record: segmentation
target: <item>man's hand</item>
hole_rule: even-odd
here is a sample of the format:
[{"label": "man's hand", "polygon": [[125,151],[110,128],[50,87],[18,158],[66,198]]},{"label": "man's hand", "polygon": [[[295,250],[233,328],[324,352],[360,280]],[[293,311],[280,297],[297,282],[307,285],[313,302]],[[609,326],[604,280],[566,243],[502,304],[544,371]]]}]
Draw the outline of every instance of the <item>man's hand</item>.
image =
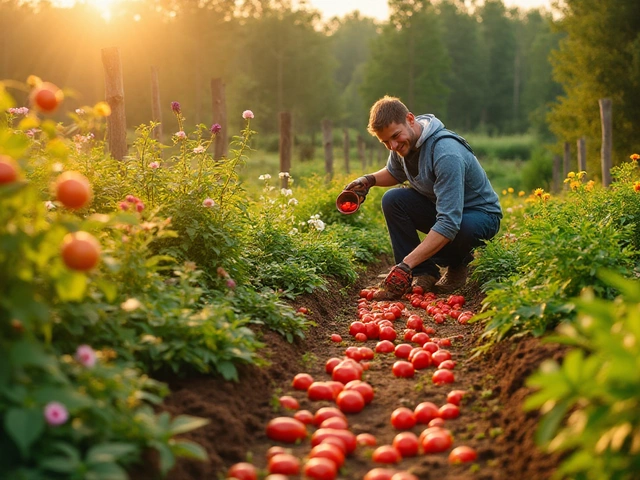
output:
[{"label": "man's hand", "polygon": [[395,296],[400,297],[411,288],[413,277],[411,268],[403,262],[393,267],[383,282],[383,286],[386,291]]},{"label": "man's hand", "polygon": [[368,174],[369,175],[362,176],[351,182],[343,189],[352,191],[362,198],[361,202],[364,202],[365,198],[368,193],[370,188],[376,184],[376,179],[374,175]]}]

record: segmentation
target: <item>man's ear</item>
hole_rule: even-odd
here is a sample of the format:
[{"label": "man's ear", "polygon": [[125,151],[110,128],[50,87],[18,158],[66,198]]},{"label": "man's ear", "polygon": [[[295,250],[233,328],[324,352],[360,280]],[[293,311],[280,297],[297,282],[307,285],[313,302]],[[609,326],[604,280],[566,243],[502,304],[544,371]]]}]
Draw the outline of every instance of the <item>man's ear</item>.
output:
[{"label": "man's ear", "polygon": [[408,112],[406,116],[406,122],[409,126],[413,126],[413,125],[415,121],[415,116],[412,112]]}]

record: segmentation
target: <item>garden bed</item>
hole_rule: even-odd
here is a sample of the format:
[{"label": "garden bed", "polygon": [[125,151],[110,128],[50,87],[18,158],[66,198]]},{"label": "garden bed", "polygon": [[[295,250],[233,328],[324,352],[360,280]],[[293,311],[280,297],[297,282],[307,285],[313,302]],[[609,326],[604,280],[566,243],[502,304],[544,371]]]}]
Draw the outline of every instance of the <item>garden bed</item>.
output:
[{"label": "garden bed", "polygon": [[[435,386],[431,381],[433,367],[418,371],[412,380],[393,377],[391,366],[396,359],[393,354],[376,354],[363,378],[373,386],[376,398],[359,413],[347,415],[351,431],[356,434],[366,432],[375,435],[378,445],[390,444],[398,431],[390,423],[391,412],[402,405],[412,409],[421,402],[429,401],[442,406],[450,389],[461,389],[467,392],[461,403],[461,416],[445,423],[454,435],[454,446],[469,445],[478,451],[478,461],[452,467],[448,462],[448,452],[434,455],[420,455],[405,459],[393,468],[411,472],[419,478],[460,479],[549,478],[559,461],[559,457],[541,452],[535,444],[534,435],[538,418],[537,412],[523,412],[523,401],[529,391],[523,382],[545,358],[562,358],[563,348],[528,337],[505,341],[498,344],[483,357],[468,361],[481,332],[481,326],[461,325],[451,320],[442,325],[434,324],[422,309],[415,309],[405,302],[411,312],[420,314],[428,325],[435,327],[437,337],[458,337],[449,348],[457,364],[454,370],[456,381],[451,385]],[[263,341],[267,344],[264,355],[270,366],[241,368],[239,383],[205,376],[170,380],[171,393],[163,407],[173,415],[182,413],[208,418],[212,423],[185,436],[204,446],[209,454],[209,463],[194,462],[182,459],[168,475],[171,480],[222,478],[231,464],[248,460],[261,469],[266,469],[266,452],[272,445],[284,445],[302,460],[310,449],[309,438],[297,445],[280,444],[267,438],[265,428],[270,419],[279,416],[292,416],[293,412],[282,409],[276,400],[282,395],[291,395],[300,401],[300,408],[315,412],[319,407],[335,405],[327,401],[309,401],[305,392],[292,389],[291,382],[296,373],[307,372],[317,380],[331,380],[324,368],[326,360],[332,357],[343,357],[346,346],[359,344],[348,335],[348,324],[357,319],[356,302],[360,288],[377,283],[377,276],[388,269],[388,262],[382,262],[368,271],[357,284],[347,290],[334,283],[326,290],[297,300],[296,306],[306,306],[317,327],[311,328],[305,340],[290,344],[275,333],[263,332]],[[372,468],[385,466],[372,462],[372,448],[359,446],[354,454],[348,458],[339,478],[360,479]],[[465,307],[475,311],[481,307],[482,295],[477,286],[468,284],[462,292],[467,301]],[[331,333],[342,334],[343,342],[338,344],[330,341]],[[397,331],[403,330],[404,317],[395,322]],[[416,425],[412,431],[418,435],[427,425]],[[364,345],[374,348],[377,341],[369,340]],[[316,428],[308,426],[309,435]]]}]

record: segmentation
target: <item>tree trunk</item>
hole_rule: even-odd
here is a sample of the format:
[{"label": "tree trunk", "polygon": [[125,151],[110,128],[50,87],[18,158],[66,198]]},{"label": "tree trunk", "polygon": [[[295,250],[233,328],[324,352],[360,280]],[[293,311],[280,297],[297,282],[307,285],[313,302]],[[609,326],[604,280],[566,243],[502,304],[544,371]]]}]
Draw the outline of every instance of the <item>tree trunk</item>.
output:
[{"label": "tree trunk", "polygon": [[123,80],[121,62],[118,47],[110,47],[102,49],[102,57],[105,79],[105,94],[106,100],[111,109],[111,114],[107,119],[108,145],[111,156],[118,160],[122,160],[127,153],[126,130],[126,123]]},{"label": "tree trunk", "polygon": [[[291,112],[280,112],[280,142],[279,146],[280,162],[280,172],[289,173],[291,165],[292,145],[292,129]],[[288,176],[284,175],[281,179],[281,188],[288,188]]]},{"label": "tree trunk", "polygon": [[221,128],[220,132],[216,135],[214,151],[214,158],[218,160],[228,155],[228,136],[225,85],[221,78],[212,78],[211,83],[212,109],[212,124],[219,124]]},{"label": "tree trunk", "polygon": [[602,162],[602,182],[604,187],[608,187],[611,183],[612,151],[612,102],[610,98],[599,99],[601,119],[602,131],[601,164]]}]

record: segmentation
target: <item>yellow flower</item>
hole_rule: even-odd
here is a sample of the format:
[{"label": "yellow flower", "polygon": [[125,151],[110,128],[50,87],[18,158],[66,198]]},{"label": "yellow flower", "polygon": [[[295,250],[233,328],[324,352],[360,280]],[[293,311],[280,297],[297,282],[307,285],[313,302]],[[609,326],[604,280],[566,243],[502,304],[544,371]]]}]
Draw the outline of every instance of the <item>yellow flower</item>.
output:
[{"label": "yellow flower", "polygon": [[107,102],[101,101],[102,102],[98,102],[93,108],[95,116],[106,117],[111,115],[111,109],[108,103]]},{"label": "yellow flower", "polygon": [[575,190],[574,191],[578,189],[581,183],[579,181],[575,181],[575,180],[570,182],[570,186],[571,190]]},{"label": "yellow flower", "polygon": [[503,188],[502,193],[504,195],[508,194],[507,193],[507,190],[504,190]]},{"label": "yellow flower", "polygon": [[41,78],[37,76],[33,75],[29,75],[27,78],[27,84],[32,88],[40,85],[43,83]]},{"label": "yellow flower", "polygon": [[635,192],[640,192],[640,181],[636,182],[635,181],[634,188],[633,186]]},{"label": "yellow flower", "polygon": [[575,172],[572,171],[567,174],[567,178],[571,179],[575,178],[576,175]]},{"label": "yellow flower", "polygon": [[511,187],[510,187],[506,190],[508,190],[508,193],[514,193],[514,189]]},{"label": "yellow flower", "polygon": [[591,180],[586,184],[585,189],[588,191],[592,191],[594,187],[595,183],[595,181]]},{"label": "yellow flower", "polygon": [[630,159],[634,161],[636,161],[640,159],[640,154],[635,153],[631,155],[630,154]]},{"label": "yellow flower", "polygon": [[578,179],[582,180],[585,177],[587,173],[586,171],[580,171],[578,174]]},{"label": "yellow flower", "polygon": [[543,195],[544,191],[542,188],[538,188],[534,190],[534,195],[540,197]]},{"label": "yellow flower", "polygon": [[548,193],[544,193],[542,196],[542,200],[545,201],[549,200],[551,197],[552,196]]},{"label": "yellow flower", "polygon": [[519,197],[521,197],[525,196],[526,193],[523,191],[519,191],[518,194]]}]

